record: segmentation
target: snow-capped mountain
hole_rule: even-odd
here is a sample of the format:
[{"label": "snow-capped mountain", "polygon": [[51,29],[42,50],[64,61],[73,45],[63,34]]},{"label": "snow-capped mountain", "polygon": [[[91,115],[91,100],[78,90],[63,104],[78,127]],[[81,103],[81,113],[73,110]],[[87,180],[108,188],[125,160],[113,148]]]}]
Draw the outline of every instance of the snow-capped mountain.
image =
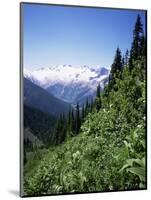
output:
[{"label": "snow-capped mountain", "polygon": [[78,102],[80,103],[84,102],[87,98],[91,99],[89,98],[95,97],[97,84],[98,86],[99,82],[102,90],[103,89],[105,84],[107,84],[109,72],[109,70],[103,67],[97,66],[98,67],[82,66],[80,67],[68,65],[60,65],[51,67],[44,68],[41,68],[37,70],[32,70],[24,69],[24,77],[28,79],[35,84],[43,88],[58,98],[70,103],[74,103]]}]

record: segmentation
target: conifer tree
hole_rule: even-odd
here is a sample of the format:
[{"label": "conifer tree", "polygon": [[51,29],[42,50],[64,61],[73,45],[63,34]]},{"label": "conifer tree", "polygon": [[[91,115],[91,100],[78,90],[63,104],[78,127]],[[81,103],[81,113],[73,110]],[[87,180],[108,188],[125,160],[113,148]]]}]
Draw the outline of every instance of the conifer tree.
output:
[{"label": "conifer tree", "polygon": [[62,113],[62,121],[61,126],[62,124],[61,130],[62,128],[61,133],[62,133],[61,136],[61,142],[60,140],[61,143],[65,140],[67,132],[67,124],[66,119],[64,113]]},{"label": "conifer tree", "polygon": [[76,125],[75,123],[76,127],[75,133],[78,134],[80,129],[81,123],[80,116],[79,105],[77,102],[76,109]]},{"label": "conifer tree", "polygon": [[133,40],[130,52],[129,65],[130,72],[132,70],[134,66],[133,65],[133,60],[137,60],[140,59],[143,47],[142,45],[144,37],[143,39],[143,26],[141,22],[141,18],[139,14],[137,17],[137,19],[135,25],[135,27],[133,33]]},{"label": "conifer tree", "polygon": [[133,52],[133,57],[134,59],[138,59],[141,54],[142,46],[141,47],[142,42],[142,38],[143,30],[141,20],[140,15],[138,15],[137,18],[134,31],[133,32],[133,42],[132,46]]},{"label": "conifer tree", "polygon": [[68,115],[67,125],[68,133],[70,133],[72,128],[71,126],[72,122],[71,108],[70,106],[69,110]]},{"label": "conifer tree", "polygon": [[121,52],[119,48],[119,46],[116,51],[114,60],[112,65],[111,66],[111,70],[109,78],[109,89],[112,89],[114,85],[116,82],[116,78],[121,78],[122,66],[123,66],[122,63],[122,59]]},{"label": "conifer tree", "polygon": [[129,67],[129,71],[130,69],[130,72],[133,67],[133,59],[132,48],[130,51],[129,61],[128,65]]},{"label": "conifer tree", "polygon": [[57,123],[55,133],[55,143],[56,145],[60,143],[60,137],[61,123],[61,115],[60,115],[57,121]]},{"label": "conifer tree", "polygon": [[86,102],[85,109],[85,117],[89,112],[89,104],[88,97]]},{"label": "conifer tree", "polygon": [[129,57],[129,52],[127,48],[125,55],[125,65],[127,66],[128,65]]},{"label": "conifer tree", "polygon": [[57,122],[56,130],[55,133],[56,131],[55,136],[56,136],[55,140],[55,144],[59,144],[63,142],[65,140],[67,132],[67,127],[66,129],[67,125],[66,119],[64,113],[61,113],[59,118]]},{"label": "conifer tree", "polygon": [[125,59],[123,55],[122,60],[122,68],[123,68],[125,64]]},{"label": "conifer tree", "polygon": [[143,73],[144,79],[146,75],[146,68],[147,64],[146,60],[147,52],[147,43],[146,38],[143,34],[142,41],[142,52],[141,53],[142,57],[142,61],[141,66],[142,64]]},{"label": "conifer tree", "polygon": [[84,121],[85,115],[85,107],[83,103],[82,107],[81,116],[81,121]]},{"label": "conifer tree", "polygon": [[96,97],[100,98],[100,94],[101,90],[100,88],[100,84],[98,84],[97,88]]},{"label": "conifer tree", "polygon": [[144,35],[145,34],[142,34],[141,45],[142,49],[141,50],[141,54],[142,56],[146,56],[147,52],[147,47],[146,43],[147,45],[146,38]]},{"label": "conifer tree", "polygon": [[102,107],[101,96],[99,99],[97,96],[96,101],[96,107],[97,113],[101,108]]},{"label": "conifer tree", "polygon": [[55,132],[54,136],[55,134],[55,140],[54,138],[55,142],[55,145],[57,145],[59,140],[59,120],[58,118],[56,125]]},{"label": "conifer tree", "polygon": [[74,134],[75,130],[75,121],[74,110],[72,108],[71,115],[71,130]]},{"label": "conifer tree", "polygon": [[100,91],[101,93],[100,89],[100,85],[99,83],[97,87],[96,98],[95,102],[96,106],[96,110],[99,111],[101,107],[101,102]]}]

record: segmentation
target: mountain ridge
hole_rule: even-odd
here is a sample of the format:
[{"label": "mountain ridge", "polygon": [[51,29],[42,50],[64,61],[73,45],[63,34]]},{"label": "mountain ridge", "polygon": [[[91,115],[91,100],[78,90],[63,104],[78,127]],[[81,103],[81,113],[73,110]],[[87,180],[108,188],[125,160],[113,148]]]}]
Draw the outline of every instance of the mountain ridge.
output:
[{"label": "mountain ridge", "polygon": [[95,67],[83,65],[85,66],[60,65],[55,66],[43,68],[32,70],[24,69],[24,77],[25,77],[32,82],[37,85],[48,91],[56,97],[66,102],[71,103],[75,103],[79,102],[81,103],[85,102],[86,98],[91,99],[95,97],[97,85],[100,84],[101,90],[103,90],[104,86],[107,84],[108,80],[109,73],[109,69],[103,67],[97,66]]},{"label": "mountain ridge", "polygon": [[43,112],[49,113],[56,116],[56,115],[60,115],[60,113],[68,113],[68,111],[70,106],[71,105],[57,98],[39,86],[35,84],[29,80],[25,78],[24,79],[24,104],[31,107],[41,110]]}]

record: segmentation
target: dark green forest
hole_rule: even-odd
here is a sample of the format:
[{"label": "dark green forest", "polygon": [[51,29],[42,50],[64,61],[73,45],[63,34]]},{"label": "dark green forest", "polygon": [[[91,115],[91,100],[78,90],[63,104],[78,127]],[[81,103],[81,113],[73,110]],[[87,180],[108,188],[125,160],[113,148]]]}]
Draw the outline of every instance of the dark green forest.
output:
[{"label": "dark green forest", "polygon": [[117,47],[110,73],[108,83],[101,93],[99,84],[97,88],[96,98],[90,102],[88,101],[81,108],[78,103],[75,108],[70,107],[68,114],[61,113],[55,120],[49,115],[42,113],[37,114],[38,111],[26,107],[24,124],[30,128],[31,132],[36,130],[35,138],[34,142],[26,141],[24,155],[24,195],[34,195],[70,193],[123,190],[145,189],[147,185],[146,178],[146,111],[147,111],[146,104],[146,56],[147,50],[146,43],[146,38],[140,16],[138,15],[133,31],[131,48],[124,53],[121,52],[120,47]]}]

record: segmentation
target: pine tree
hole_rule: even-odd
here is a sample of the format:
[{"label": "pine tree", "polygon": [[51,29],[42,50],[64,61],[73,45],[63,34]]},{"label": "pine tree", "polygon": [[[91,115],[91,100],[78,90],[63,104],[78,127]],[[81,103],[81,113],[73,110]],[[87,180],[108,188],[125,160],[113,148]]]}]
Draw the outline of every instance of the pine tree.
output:
[{"label": "pine tree", "polygon": [[116,78],[121,78],[122,68],[123,64],[122,66],[122,59],[121,52],[119,48],[119,46],[116,51],[115,57],[112,65],[111,66],[111,70],[109,78],[109,89],[112,89],[116,82]]},{"label": "pine tree", "polygon": [[100,98],[96,97],[96,107],[97,113],[101,108],[102,107],[101,96]]},{"label": "pine tree", "polygon": [[85,109],[85,116],[89,113],[90,109],[89,108],[89,104],[88,97],[86,102]]},{"label": "pine tree", "polygon": [[141,45],[142,49],[141,50],[141,54],[142,56],[146,56],[147,52],[147,47],[146,36],[145,38],[144,34],[142,34]]},{"label": "pine tree", "polygon": [[141,54],[142,46],[141,47],[142,39],[143,30],[142,25],[140,15],[138,15],[137,18],[134,31],[133,32],[133,42],[132,46],[133,50],[133,57],[134,59],[138,59]]},{"label": "pine tree", "polygon": [[122,68],[124,68],[125,63],[125,59],[123,55],[122,60]]},{"label": "pine tree", "polygon": [[61,135],[61,139],[60,143],[61,143],[66,139],[67,131],[67,124],[66,119],[64,113],[62,113],[62,121],[61,126],[62,124],[61,130],[62,128],[61,132],[62,134]]},{"label": "pine tree", "polygon": [[99,83],[97,87],[96,98],[95,103],[97,112],[100,110],[101,106],[101,102],[100,91],[101,93],[100,89],[100,85]]},{"label": "pine tree", "polygon": [[72,128],[71,126],[72,122],[70,121],[72,121],[71,108],[70,106],[69,110],[68,115],[67,125],[68,133],[70,133]]},{"label": "pine tree", "polygon": [[147,52],[147,43],[146,38],[143,34],[142,38],[142,42],[141,46],[142,44],[142,49],[141,53],[142,57],[142,62],[141,64],[142,66],[144,79],[146,75],[146,68],[147,64],[146,60]]},{"label": "pine tree", "polygon": [[131,71],[133,67],[133,57],[132,48],[130,51],[129,63],[128,64],[130,72]]},{"label": "pine tree", "polygon": [[73,134],[75,131],[75,120],[74,109],[72,109],[71,114],[71,130]]},{"label": "pine tree", "polygon": [[101,90],[100,85],[99,83],[97,87],[96,97],[100,98],[100,94]]},{"label": "pine tree", "polygon": [[67,123],[64,113],[61,113],[59,118],[57,122],[55,134],[55,143],[56,145],[61,143],[65,140],[67,133]]},{"label": "pine tree", "polygon": [[56,145],[60,143],[60,137],[61,123],[61,114],[59,118],[58,118],[55,132],[55,143]]},{"label": "pine tree", "polygon": [[85,116],[85,107],[83,103],[82,107],[81,116],[81,120],[83,123]]},{"label": "pine tree", "polygon": [[76,128],[75,133],[78,134],[80,129],[81,123],[80,116],[79,105],[77,102],[76,109]]},{"label": "pine tree", "polygon": [[125,55],[125,65],[127,66],[128,65],[129,57],[129,52],[127,48]]},{"label": "pine tree", "polygon": [[129,66],[130,71],[132,70],[134,66],[133,65],[133,60],[137,60],[140,59],[143,47],[142,45],[143,39],[143,26],[141,22],[141,18],[139,14],[137,17],[137,19],[135,25],[135,27],[133,33],[133,39],[132,46],[130,51]]}]

